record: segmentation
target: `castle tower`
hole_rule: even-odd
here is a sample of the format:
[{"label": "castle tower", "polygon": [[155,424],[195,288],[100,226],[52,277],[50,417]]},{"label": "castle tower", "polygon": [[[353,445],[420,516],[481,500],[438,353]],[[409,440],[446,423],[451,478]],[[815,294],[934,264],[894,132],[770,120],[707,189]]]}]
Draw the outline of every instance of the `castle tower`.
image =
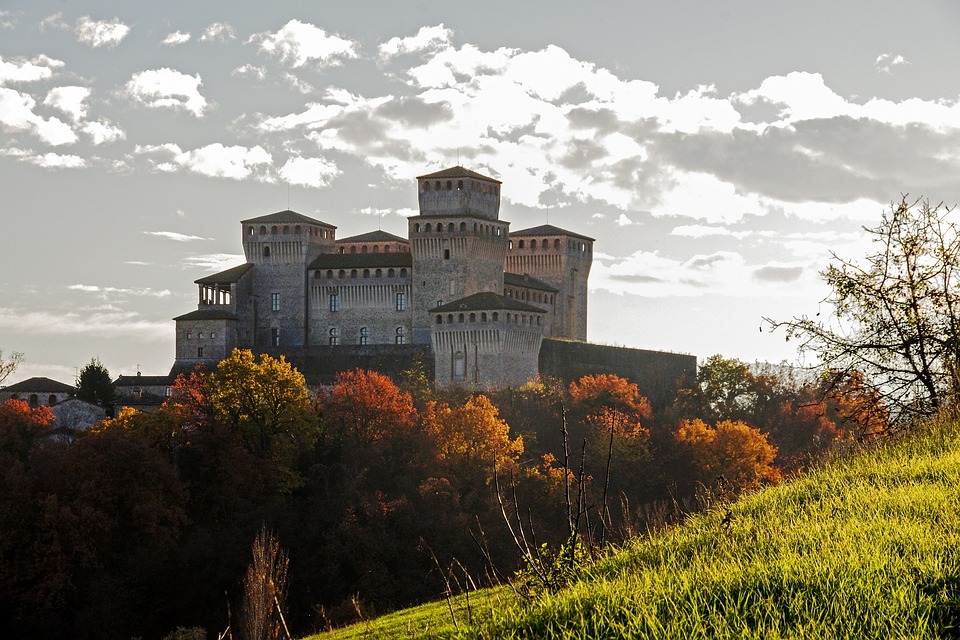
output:
[{"label": "castle tower", "polygon": [[254,348],[303,347],[309,343],[307,315],[308,299],[307,266],[321,254],[334,252],[336,227],[290,210],[275,213],[242,221],[244,251],[247,262],[254,264],[252,288],[253,295],[247,300],[237,300],[238,329],[242,342]]},{"label": "castle tower", "polygon": [[420,214],[407,220],[412,260],[413,342],[423,344],[431,342],[430,309],[477,293],[490,292],[501,294],[503,290],[503,267],[508,245],[509,223],[499,220],[500,181],[457,166],[417,178]]},{"label": "castle tower", "polygon": [[553,316],[549,322],[549,337],[586,341],[587,332],[587,312],[588,278],[593,258],[593,245],[594,239],[549,225],[535,227],[510,233],[510,244],[505,263],[505,270],[513,274],[532,276],[559,290],[553,300]]}]

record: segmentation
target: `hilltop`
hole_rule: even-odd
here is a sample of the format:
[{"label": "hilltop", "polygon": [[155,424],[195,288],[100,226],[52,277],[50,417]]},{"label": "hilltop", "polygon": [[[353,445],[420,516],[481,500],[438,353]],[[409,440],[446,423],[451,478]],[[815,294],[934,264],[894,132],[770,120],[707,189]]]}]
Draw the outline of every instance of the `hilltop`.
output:
[{"label": "hilltop", "polygon": [[771,638],[954,637],[960,630],[960,433],[960,419],[956,415],[935,419],[913,432],[896,436],[863,450],[839,455],[802,477],[745,496],[733,504],[709,510],[672,529],[633,540],[588,569],[570,587],[521,606],[507,588],[472,593],[469,614],[463,597],[453,602],[459,628],[454,626],[447,602],[425,605],[313,638],[317,639],[374,637],[587,638]]}]

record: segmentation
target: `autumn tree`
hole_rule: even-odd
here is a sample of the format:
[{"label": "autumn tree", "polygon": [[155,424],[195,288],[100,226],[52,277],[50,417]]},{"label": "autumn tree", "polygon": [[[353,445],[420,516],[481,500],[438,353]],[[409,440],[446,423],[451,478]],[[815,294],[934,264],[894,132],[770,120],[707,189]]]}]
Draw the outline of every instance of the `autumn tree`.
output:
[{"label": "autumn tree", "polygon": [[0,384],[15,371],[25,359],[23,353],[14,351],[10,354],[8,358],[4,359],[2,349],[0,349]]},{"label": "autumn tree", "polygon": [[845,372],[859,371],[864,374],[864,382],[884,398],[888,405],[904,415],[931,414],[957,393],[960,368],[960,229],[952,219],[952,210],[924,199],[909,201],[904,197],[884,214],[878,227],[865,229],[877,249],[862,260],[843,259],[836,255],[822,275],[831,292],[826,300],[833,310],[829,318],[803,316],[787,321],[766,320],[774,328],[784,328],[788,339],[799,339],[801,351],[812,353],[830,370]]},{"label": "autumn tree", "polygon": [[337,437],[354,439],[364,445],[370,445],[392,438],[409,434],[415,422],[416,414],[411,395],[400,390],[389,377],[376,372],[357,369],[338,374],[333,388],[318,399],[318,407],[323,414],[328,428],[335,430]]},{"label": "autumn tree", "polygon": [[83,400],[106,407],[111,407],[115,399],[115,393],[110,373],[98,358],[92,358],[90,362],[81,369],[77,379],[77,397]]},{"label": "autumn tree", "polygon": [[637,386],[624,378],[610,374],[587,375],[569,385],[569,390],[573,411],[591,428],[600,433],[610,433],[621,438],[641,438],[648,434],[642,423],[651,418],[652,414],[649,402],[641,395]]},{"label": "autumn tree", "polygon": [[777,482],[780,478],[780,473],[773,465],[777,451],[760,431],[740,421],[720,421],[713,427],[698,419],[683,421],[676,433],[677,441],[687,449],[699,473],[699,480],[710,487],[720,478],[739,489],[755,488],[763,482]]},{"label": "autumn tree", "polygon": [[464,405],[452,407],[445,403],[428,402],[422,419],[424,431],[433,439],[439,459],[455,470],[469,465],[486,468],[492,477],[495,461],[499,470],[511,467],[523,452],[523,441],[521,436],[511,440],[509,425],[499,417],[499,410],[482,394],[468,399]]}]

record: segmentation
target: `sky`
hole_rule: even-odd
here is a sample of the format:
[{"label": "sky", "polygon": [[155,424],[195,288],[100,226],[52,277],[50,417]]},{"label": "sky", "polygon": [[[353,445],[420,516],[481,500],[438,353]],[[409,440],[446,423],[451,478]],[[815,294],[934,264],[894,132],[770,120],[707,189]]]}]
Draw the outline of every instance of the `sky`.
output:
[{"label": "sky", "polygon": [[113,375],[166,374],[174,360],[174,317],[197,307],[196,279],[243,262],[239,221],[289,208],[337,226],[340,238],[380,228],[402,236],[417,206],[415,176],[459,164],[503,181],[501,215],[516,230],[547,223],[596,238],[587,333],[592,342],[753,361],[797,362],[796,344],[763,326],[764,316],[780,320],[821,311],[827,293],[820,274],[832,257],[857,258],[872,250],[864,231],[905,194],[952,206],[960,201],[960,2],[861,0],[844,2],[676,1],[377,2],[159,3],[0,0],[0,350],[24,352],[26,361],[7,384],[35,375],[72,383],[79,368],[97,356]]}]

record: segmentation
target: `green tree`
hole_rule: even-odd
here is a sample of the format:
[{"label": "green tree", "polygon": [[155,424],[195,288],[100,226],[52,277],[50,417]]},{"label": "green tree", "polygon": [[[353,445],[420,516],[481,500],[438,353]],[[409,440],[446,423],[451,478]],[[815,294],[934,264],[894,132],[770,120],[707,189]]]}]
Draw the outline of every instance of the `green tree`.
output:
[{"label": "green tree", "polygon": [[0,384],[15,371],[24,360],[24,353],[13,351],[6,360],[3,357],[3,350],[0,348]]},{"label": "green tree", "polygon": [[98,358],[92,358],[90,362],[80,370],[77,380],[77,397],[84,400],[106,407],[111,406],[115,399],[115,392],[109,371]]},{"label": "green tree", "polygon": [[785,327],[788,339],[801,339],[801,350],[815,354],[826,367],[836,372],[861,371],[866,383],[883,396],[889,406],[904,415],[933,413],[957,392],[960,362],[960,228],[950,219],[951,209],[920,199],[910,202],[905,197],[884,214],[879,227],[866,229],[877,250],[858,262],[833,255],[833,263],[821,274],[832,291],[826,300],[833,308],[832,318],[801,317],[786,321],[766,320],[774,328]]}]

